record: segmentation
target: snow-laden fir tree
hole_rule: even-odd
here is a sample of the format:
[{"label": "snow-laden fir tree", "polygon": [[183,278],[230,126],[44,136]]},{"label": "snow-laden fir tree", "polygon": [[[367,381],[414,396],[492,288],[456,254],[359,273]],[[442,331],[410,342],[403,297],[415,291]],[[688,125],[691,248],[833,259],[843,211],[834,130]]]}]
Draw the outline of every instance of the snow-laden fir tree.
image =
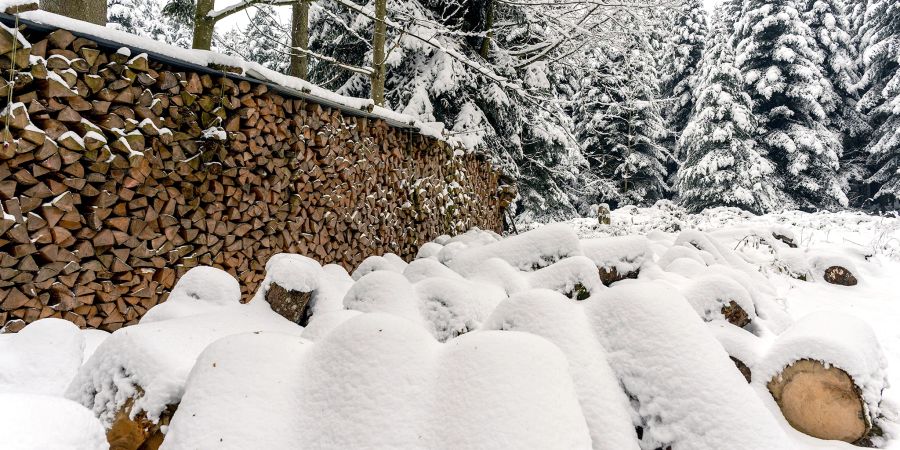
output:
[{"label": "snow-laden fir tree", "polygon": [[282,24],[275,7],[268,5],[260,5],[251,11],[246,11],[247,17],[246,25],[239,29],[234,29],[219,37],[214,37],[214,43],[217,49],[227,53],[237,55],[248,61],[255,62],[278,72],[287,73],[290,59],[290,49],[289,24]]},{"label": "snow-laden fir tree", "polygon": [[113,28],[152,39],[183,47],[190,47],[191,39],[191,28],[178,21],[160,20],[164,4],[157,0],[108,0],[108,19],[107,26]]},{"label": "snow-laden fir tree", "polygon": [[871,129],[862,115],[856,109],[857,97],[855,87],[859,80],[856,50],[852,42],[851,26],[846,13],[847,8],[843,0],[805,0],[805,6],[802,16],[804,21],[810,28],[817,44],[824,54],[823,72],[831,83],[836,94],[835,110],[830,112],[829,122],[831,130],[840,134],[844,147],[840,173],[845,192],[855,200],[850,203],[859,204],[859,187],[866,178],[863,148]]},{"label": "snow-laden fir tree", "polygon": [[[701,0],[682,0],[672,11],[672,18],[667,22],[671,32],[669,39],[665,44],[659,72],[661,84],[660,98],[662,102],[667,134],[664,145],[668,148],[675,148],[675,142],[687,124],[694,102],[693,88],[698,65],[703,54],[708,30],[706,10]],[[675,157],[682,157],[676,153]]]},{"label": "snow-laden fir tree", "polygon": [[832,131],[830,119],[838,104],[837,95],[823,70],[824,53],[816,44],[812,30],[801,20],[795,0],[749,0],[746,4],[746,11],[737,26],[737,48],[736,65],[745,76],[745,88],[753,102],[753,111],[760,122],[756,143],[775,165],[773,181],[781,185],[789,201],[782,206],[811,210],[847,207],[848,201],[838,169],[843,149],[840,135]]},{"label": "snow-laden fir tree", "polygon": [[869,158],[869,162],[874,172],[869,180],[874,186],[873,200],[884,207],[895,208],[900,204],[900,3],[895,0],[869,0],[861,30],[862,62],[864,66],[864,72],[860,84],[863,94],[858,105],[860,111],[866,114],[874,131],[866,148]]},{"label": "snow-laden fir tree", "polygon": [[744,92],[742,75],[734,65],[734,51],[730,43],[731,22],[722,16],[723,12],[720,7],[716,12],[709,45],[698,70],[696,102],[694,111],[678,142],[679,153],[685,157],[676,177],[676,190],[680,203],[690,211],[697,212],[709,207],[728,206],[736,207],[759,214],[775,210],[781,206],[780,187],[772,176],[774,168],[757,146],[753,137],[757,126],[749,96]]},{"label": "snow-laden fir tree", "polygon": [[650,204],[665,197],[669,190],[666,180],[666,164],[669,154],[659,142],[664,130],[659,104],[656,100],[658,94],[653,56],[648,40],[642,34],[623,34],[620,42],[593,50],[593,62],[582,81],[582,92],[576,97],[573,117],[576,133],[589,164],[589,171],[585,176],[584,205],[607,203],[614,207],[630,204]]}]

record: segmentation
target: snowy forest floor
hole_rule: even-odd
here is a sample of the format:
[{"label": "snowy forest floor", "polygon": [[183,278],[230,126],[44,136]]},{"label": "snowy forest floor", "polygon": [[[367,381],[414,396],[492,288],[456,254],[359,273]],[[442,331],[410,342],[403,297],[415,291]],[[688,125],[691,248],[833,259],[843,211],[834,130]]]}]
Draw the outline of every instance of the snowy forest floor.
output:
[{"label": "snowy forest floor", "polygon": [[[222,448],[610,448],[757,449],[853,449],[850,444],[811,438],[789,427],[764,384],[788,364],[803,358],[834,364],[852,376],[869,411],[886,435],[874,441],[881,448],[900,449],[900,218],[849,212],[811,214],[793,211],[759,216],[724,207],[692,215],[666,201],[649,208],[626,207],[612,212],[610,226],[588,217],[557,224],[519,224],[519,234],[505,237],[477,230],[455,237],[443,236],[424,246],[410,264],[390,255],[369,258],[351,273],[295,255],[274,256],[267,265],[267,280],[253,301],[240,305],[238,282],[221,270],[195,268],[180,280],[169,300],[150,311],[139,324],[109,334],[46,318],[14,334],[0,335],[0,433],[13,450],[57,448],[105,449],[104,432],[128,398],[141,397],[132,406],[154,420],[166,414],[166,405],[179,405],[167,429],[163,449]],[[288,290],[314,292],[311,322],[304,328],[282,318],[262,299],[273,282]],[[725,321],[718,309],[729,299],[748,311],[751,322],[742,329]],[[854,287],[828,284],[821,273],[832,265],[847,267],[859,281]],[[637,277],[602,286],[597,267],[640,272]],[[749,387],[728,356],[746,362],[754,375]],[[633,425],[644,427],[639,443]],[[52,422],[57,433],[42,432]]]},{"label": "snowy forest floor", "polygon": [[[659,231],[674,233],[682,229],[695,229],[739,240],[761,229],[784,227],[794,233],[799,248],[812,253],[844,255],[853,260],[858,271],[859,284],[851,287],[799,280],[772,267],[772,259],[762,258],[758,264],[777,291],[775,297],[794,322],[816,312],[826,311],[860,318],[873,328],[887,360],[888,387],[883,392],[882,412],[888,420],[887,428],[896,435],[883,448],[900,449],[897,425],[900,421],[900,278],[900,218],[869,215],[861,212],[810,213],[789,211],[758,216],[734,208],[715,208],[692,215],[666,201],[649,208],[627,207],[612,212],[610,225],[600,225],[595,218],[575,219],[565,222],[573,227],[581,238],[590,238],[655,233],[658,238],[667,239]],[[846,445],[809,439],[799,433],[792,433],[805,448],[853,448]],[[527,230],[540,225],[526,225]]]}]

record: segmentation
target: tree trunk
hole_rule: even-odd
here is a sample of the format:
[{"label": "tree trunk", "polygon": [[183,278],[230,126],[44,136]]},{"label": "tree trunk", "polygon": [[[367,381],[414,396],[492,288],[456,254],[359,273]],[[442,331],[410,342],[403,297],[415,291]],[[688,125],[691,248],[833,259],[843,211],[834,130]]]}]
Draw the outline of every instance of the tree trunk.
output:
[{"label": "tree trunk", "polygon": [[75,19],[90,22],[96,24],[105,26],[107,22],[107,4],[106,0],[40,0],[40,6],[43,10],[65,16]]},{"label": "tree trunk", "polygon": [[215,21],[207,15],[214,9],[215,0],[197,0],[197,3],[194,20],[194,30],[192,48],[197,49],[210,50],[215,26]]},{"label": "tree trunk", "polygon": [[[293,5],[292,18],[292,32],[291,47],[308,50],[309,36],[309,19],[308,17],[310,4],[310,0],[301,0]],[[295,50],[291,53],[290,74],[305,80],[308,79],[309,56],[303,53],[300,53]]]},{"label": "tree trunk", "polygon": [[375,14],[376,18],[374,26],[373,41],[373,72],[371,76],[372,92],[372,98],[375,104],[381,106],[384,104],[384,97],[386,73],[385,61],[386,19],[386,0],[375,0]]},{"label": "tree trunk", "polygon": [[494,0],[487,0],[485,7],[485,19],[484,30],[486,34],[481,44],[480,54],[482,58],[486,59],[489,58],[491,41],[493,36],[494,16]]}]

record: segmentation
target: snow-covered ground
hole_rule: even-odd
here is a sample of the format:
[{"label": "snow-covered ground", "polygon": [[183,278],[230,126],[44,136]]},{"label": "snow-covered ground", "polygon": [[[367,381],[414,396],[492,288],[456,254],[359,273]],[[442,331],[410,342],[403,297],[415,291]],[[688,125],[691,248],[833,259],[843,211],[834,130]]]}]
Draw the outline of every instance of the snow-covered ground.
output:
[{"label": "snow-covered ground", "polygon": [[[530,224],[508,238],[477,230],[452,238],[445,235],[422,247],[417,259],[408,263],[392,255],[370,257],[352,273],[296,255],[282,255],[269,261],[263,290],[272,284],[312,293],[312,318],[305,329],[280,317],[266,305],[262,291],[248,304],[239,303],[239,286],[226,274],[211,268],[192,269],[179,283],[168,302],[153,309],[140,323],[108,335],[51,319],[39,321],[16,334],[0,335],[0,434],[11,449],[105,448],[97,435],[132,398],[133,412],[157,421],[169,405],[179,405],[165,432],[164,449],[227,448],[497,448],[694,449],[850,449],[850,444],[815,439],[795,431],[786,421],[765,386],[783,367],[799,359],[819,360],[846,371],[855,381],[867,409],[886,435],[874,441],[882,448],[900,449],[900,282],[900,219],[849,212],[812,214],[797,212],[755,216],[729,208],[691,215],[665,201],[651,208],[624,208],[613,212],[611,226],[588,218],[550,225]],[[854,287],[829,284],[822,278],[826,267],[845,266],[859,281]],[[730,301],[741,308],[750,322],[741,328],[726,321],[722,311]],[[748,384],[729,357],[738,358],[750,368],[753,380]],[[611,273],[638,277],[603,285]],[[49,420],[58,432],[41,434]]]}]

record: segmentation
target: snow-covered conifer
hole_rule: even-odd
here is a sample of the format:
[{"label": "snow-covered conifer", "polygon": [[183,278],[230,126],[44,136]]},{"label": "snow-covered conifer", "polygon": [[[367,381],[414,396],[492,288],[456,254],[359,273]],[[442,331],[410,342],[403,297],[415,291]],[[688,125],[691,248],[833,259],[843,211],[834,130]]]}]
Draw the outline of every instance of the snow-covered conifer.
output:
[{"label": "snow-covered conifer", "polygon": [[746,11],[736,27],[738,44],[737,48],[736,65],[745,76],[745,88],[753,102],[753,110],[759,121],[759,130],[756,137],[757,144],[775,165],[772,180],[782,186],[789,199],[783,206],[807,209],[831,209],[847,206],[848,201],[838,169],[843,147],[840,135],[832,130],[831,116],[837,107],[838,97],[823,70],[824,53],[816,44],[812,30],[803,22],[794,0],[749,0],[746,5]]},{"label": "snow-covered conifer", "polygon": [[685,128],[694,105],[693,87],[698,66],[703,54],[707,32],[707,16],[703,3],[699,0],[684,0],[674,8],[673,17],[669,23],[671,27],[671,36],[664,46],[663,57],[659,72],[661,83],[660,97],[662,101],[664,117],[666,121],[668,147],[673,147],[675,141]]},{"label": "snow-covered conifer", "polygon": [[576,99],[574,117],[576,133],[590,166],[585,185],[585,204],[608,203],[614,207],[629,204],[651,204],[668,194],[665,165],[669,155],[658,142],[664,131],[659,105],[655,98],[658,94],[653,56],[646,37],[636,34],[624,34],[622,41],[594,51],[594,62],[584,77],[582,91]]},{"label": "snow-covered conifer", "polygon": [[676,189],[680,201],[688,210],[696,212],[709,207],[732,206],[759,213],[775,210],[780,206],[778,179],[772,177],[774,167],[760,151],[753,138],[757,125],[749,96],[743,91],[743,79],[740,72],[734,65],[734,51],[730,44],[729,21],[723,20],[721,7],[716,13],[711,41],[698,70],[696,105],[688,123],[678,142],[679,152],[685,158],[677,174]]},{"label": "snow-covered conifer", "polygon": [[858,105],[860,111],[866,114],[873,128],[873,132],[866,148],[869,158],[869,162],[874,173],[868,180],[874,185],[873,199],[882,205],[895,206],[900,199],[900,3],[894,0],[870,0],[865,15],[860,33],[860,39],[864,72],[860,84],[863,94]]}]

